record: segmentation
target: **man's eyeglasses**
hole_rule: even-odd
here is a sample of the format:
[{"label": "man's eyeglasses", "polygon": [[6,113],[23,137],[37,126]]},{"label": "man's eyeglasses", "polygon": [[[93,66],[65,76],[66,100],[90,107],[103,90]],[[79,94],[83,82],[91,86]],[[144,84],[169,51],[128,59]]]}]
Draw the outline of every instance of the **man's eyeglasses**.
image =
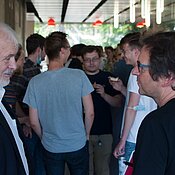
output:
[{"label": "man's eyeglasses", "polygon": [[143,64],[139,62],[141,61],[137,61],[137,65],[139,72],[144,72],[147,68],[147,71],[150,67],[150,65],[148,64]]},{"label": "man's eyeglasses", "polygon": [[86,58],[83,60],[85,63],[96,62],[100,60],[100,58],[95,57],[93,58],[87,58],[86,60]]}]

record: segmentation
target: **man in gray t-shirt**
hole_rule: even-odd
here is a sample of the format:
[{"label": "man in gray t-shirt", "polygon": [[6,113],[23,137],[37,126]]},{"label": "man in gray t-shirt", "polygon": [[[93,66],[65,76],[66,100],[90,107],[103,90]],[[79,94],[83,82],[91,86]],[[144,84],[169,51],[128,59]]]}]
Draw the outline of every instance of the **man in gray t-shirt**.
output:
[{"label": "man in gray t-shirt", "polygon": [[[89,138],[90,130],[93,122],[94,114],[93,104],[91,96],[93,89],[91,84],[83,71],[75,69],[64,68],[64,64],[67,60],[70,53],[70,47],[65,34],[61,32],[52,32],[46,39],[45,47],[49,62],[49,71],[43,73],[34,77],[29,83],[24,100],[30,107],[30,116],[31,126],[40,138],[44,148],[44,157],[46,166],[46,170],[50,175],[56,171],[60,175],[64,174],[64,164],[67,163],[71,174],[84,175],[88,174],[88,151],[86,142]],[[85,112],[85,125],[83,121],[83,112]]]}]

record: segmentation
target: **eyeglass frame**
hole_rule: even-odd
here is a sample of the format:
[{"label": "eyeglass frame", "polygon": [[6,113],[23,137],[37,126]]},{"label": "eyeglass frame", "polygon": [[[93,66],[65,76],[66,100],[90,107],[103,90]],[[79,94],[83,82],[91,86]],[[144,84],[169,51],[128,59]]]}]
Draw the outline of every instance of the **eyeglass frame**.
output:
[{"label": "eyeglass frame", "polygon": [[143,72],[144,68],[145,68],[149,69],[150,67],[150,65],[148,64],[143,64],[139,62],[141,61],[137,61],[137,65],[139,72]]},{"label": "eyeglass frame", "polygon": [[98,58],[96,57],[92,57],[94,58],[83,59],[83,62],[86,63],[94,62],[98,62],[100,60],[99,56]]}]

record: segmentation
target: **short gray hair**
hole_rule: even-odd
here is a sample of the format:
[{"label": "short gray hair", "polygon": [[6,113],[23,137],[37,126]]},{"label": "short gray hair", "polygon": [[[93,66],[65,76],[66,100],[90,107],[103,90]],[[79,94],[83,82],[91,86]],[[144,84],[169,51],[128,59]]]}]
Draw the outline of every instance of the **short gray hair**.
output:
[{"label": "short gray hair", "polygon": [[5,39],[11,41],[15,44],[16,48],[18,48],[18,42],[15,31],[9,26],[7,24],[0,22],[0,42],[1,40],[1,39]]}]

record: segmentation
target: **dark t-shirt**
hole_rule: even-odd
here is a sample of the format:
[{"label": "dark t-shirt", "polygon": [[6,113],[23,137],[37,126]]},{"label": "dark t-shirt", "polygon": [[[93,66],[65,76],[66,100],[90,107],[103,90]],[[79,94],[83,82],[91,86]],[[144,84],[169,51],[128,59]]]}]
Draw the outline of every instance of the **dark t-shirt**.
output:
[{"label": "dark t-shirt", "polygon": [[71,68],[77,69],[81,69],[82,71],[83,67],[82,69],[82,64],[80,60],[77,58],[72,58],[72,59],[68,67]]},{"label": "dark t-shirt", "polygon": [[175,99],[171,99],[168,103],[147,115],[144,120],[143,120],[139,130],[138,135],[134,157],[134,171],[133,175],[174,175],[175,173],[175,111]]},{"label": "dark t-shirt", "polygon": [[[111,109],[109,104],[94,90],[92,93],[92,95],[94,106],[94,111],[95,115],[93,125],[91,129],[91,135],[97,135],[108,134],[112,134],[112,122]],[[96,84],[100,84],[104,86],[105,92],[106,93],[112,96],[119,94],[119,92],[113,89],[109,82],[109,76],[114,76],[109,72],[101,71],[100,69],[100,72],[94,75],[88,75],[87,73],[87,76],[92,84],[94,84],[96,81]]]}]

